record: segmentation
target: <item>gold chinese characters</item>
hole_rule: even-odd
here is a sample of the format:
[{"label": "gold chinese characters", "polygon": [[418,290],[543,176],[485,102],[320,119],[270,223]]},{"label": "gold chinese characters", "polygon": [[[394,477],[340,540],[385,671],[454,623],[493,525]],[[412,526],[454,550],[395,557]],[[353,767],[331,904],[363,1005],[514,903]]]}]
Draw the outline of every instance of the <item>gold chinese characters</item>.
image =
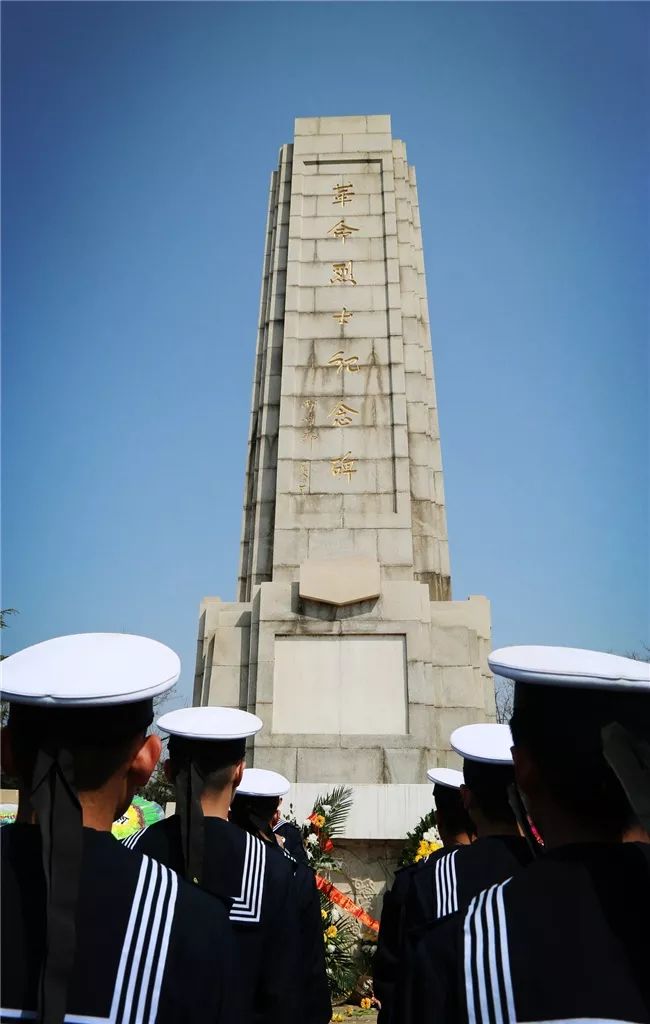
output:
[{"label": "gold chinese characters", "polygon": [[343,307],[341,311],[338,313],[333,314],[333,318],[341,325],[343,326],[349,323],[353,315],[352,312]]},{"label": "gold chinese characters", "polygon": [[328,365],[336,366],[337,373],[341,373],[345,370],[351,373],[359,372],[360,368],[358,363],[359,357],[355,355],[346,358],[342,350],[333,355],[328,361]]},{"label": "gold chinese characters", "polygon": [[315,425],[315,414],[316,404],[313,399],[307,399],[302,403],[305,410],[305,425],[303,435],[303,440],[314,440],[318,439],[318,432]]},{"label": "gold chinese characters", "polygon": [[352,422],[352,417],[358,415],[358,411],[346,405],[343,401],[339,401],[328,414],[328,418],[332,419],[332,426],[349,426]]},{"label": "gold chinese characters", "polygon": [[357,460],[353,458],[351,452],[347,452],[346,454],[337,459],[331,460],[331,472],[334,477],[346,476],[350,482],[352,474],[357,472],[353,465]]},{"label": "gold chinese characters", "polygon": [[300,493],[304,494],[306,489],[308,489],[310,480],[310,467],[308,462],[304,461],[300,465],[299,488]]},{"label": "gold chinese characters", "polygon": [[352,184],[337,184],[333,186],[334,196],[333,203],[339,203],[343,208],[346,203],[350,203],[354,194]]},{"label": "gold chinese characters", "polygon": [[359,229],[346,224],[343,218],[327,232],[333,235],[335,239],[340,239],[345,243],[346,238],[350,237],[352,233],[358,231]]},{"label": "gold chinese characters", "polygon": [[330,280],[330,284],[347,283],[351,283],[355,286],[357,283],[353,275],[353,266],[352,261],[348,261],[344,262],[337,262],[332,264],[332,270],[334,275]]}]

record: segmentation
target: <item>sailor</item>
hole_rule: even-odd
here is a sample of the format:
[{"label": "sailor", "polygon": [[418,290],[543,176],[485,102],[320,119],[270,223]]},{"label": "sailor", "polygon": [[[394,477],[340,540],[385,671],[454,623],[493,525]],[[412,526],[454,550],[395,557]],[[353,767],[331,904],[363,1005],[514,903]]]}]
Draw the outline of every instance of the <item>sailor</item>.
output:
[{"label": "sailor", "polygon": [[294,823],[282,817],[280,808],[282,803],[282,799],[280,799],[277,810],[272,823],[272,829],[275,834],[282,842],[285,849],[292,855],[294,859],[305,865],[309,865],[309,860],[305,848],[300,831]]},{"label": "sailor", "polygon": [[410,941],[418,939],[421,929],[433,926],[450,914],[463,910],[478,892],[490,885],[505,879],[530,862],[532,855],[526,839],[521,836],[510,801],[509,788],[515,781],[511,750],[512,742],[509,725],[481,723],[459,727],[450,736],[450,745],[463,759],[463,783],[459,790],[464,807],[475,826],[476,840],[470,845],[459,846],[450,851],[445,848],[429,856],[421,871],[413,875],[406,902],[405,925]]},{"label": "sailor", "polygon": [[[373,979],[374,993],[380,1003],[379,1024],[388,1024],[393,1018],[395,1003],[395,992],[399,977],[406,931],[405,906],[412,878],[422,870],[426,860],[401,867],[396,873],[392,888],[385,893],[382,909],[380,930],[373,967]],[[436,825],[445,849],[449,850],[470,844],[474,837],[474,826],[463,805],[459,792],[463,779],[462,773],[455,769],[440,767],[427,770],[427,778],[434,784],[433,793],[436,810]]]},{"label": "sailor", "polygon": [[429,1019],[474,1024],[588,1020],[647,1023],[650,1019],[650,846],[624,840],[632,816],[646,832],[650,827],[650,666],[631,659],[579,649],[544,647],[513,647],[495,651],[488,659],[493,672],[515,681],[514,713],[511,722],[516,780],[529,814],[543,836],[545,851],[526,870],[479,893],[462,916],[427,935],[418,948],[410,985],[413,1005],[426,1006]]},{"label": "sailor", "polygon": [[268,845],[271,856],[289,858],[294,874],[294,887],[299,909],[302,989],[300,995],[300,1024],[328,1024],[331,1018],[332,1010],[325,962],[321,905],[313,870],[305,864],[296,860],[278,840],[272,824],[276,817],[281,798],[289,792],[290,782],[278,772],[257,768],[246,768],[231,807],[230,820],[242,829],[259,838]]},{"label": "sailor", "polygon": [[70,1021],[159,1022],[224,1022],[241,1019],[229,1001],[233,940],[227,914],[219,903],[141,853],[129,854],[111,834],[111,823],[127,809],[137,788],[146,783],[161,753],[159,737],[146,734],[153,719],[153,699],[168,691],[179,677],[180,661],[173,651],[152,639],[122,634],[93,633],[54,638],[19,652],[2,661],[2,696],[9,701],[9,720],[3,739],[3,768],[19,777],[18,821],[1,829],[2,857],[2,1021],[26,1018],[48,1024]]},{"label": "sailor", "polygon": [[262,729],[262,721],[255,715],[238,709],[207,706],[175,710],[162,716],[156,725],[170,736],[165,772],[176,790],[176,813],[125,839],[125,845],[155,858],[222,900],[228,908],[236,945],[234,988],[241,993],[255,1024],[276,1024],[281,1019],[290,1019],[298,1009],[299,989],[295,982],[300,960],[298,907],[293,885],[293,864],[284,856],[273,856],[266,843],[228,821],[229,809],[245,768],[246,740]]},{"label": "sailor", "polygon": [[464,782],[462,772],[456,769],[441,767],[427,770],[427,778],[434,783],[433,795],[436,808],[436,825],[444,850],[452,850],[457,847],[470,845],[476,837],[475,827],[464,806],[460,793],[460,789]]}]

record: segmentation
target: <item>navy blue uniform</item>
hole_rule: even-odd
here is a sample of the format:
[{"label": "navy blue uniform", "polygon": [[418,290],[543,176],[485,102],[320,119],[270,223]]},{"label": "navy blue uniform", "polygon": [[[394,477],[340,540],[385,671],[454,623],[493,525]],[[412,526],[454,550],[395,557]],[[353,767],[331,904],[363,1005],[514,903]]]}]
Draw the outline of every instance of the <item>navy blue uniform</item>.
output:
[{"label": "navy blue uniform", "polygon": [[326,972],[326,968],[320,900],[313,870],[300,863],[278,845],[275,849],[270,847],[271,856],[282,856],[291,863],[294,874],[294,891],[299,913],[300,971],[302,982],[302,991],[300,997],[300,1024],[327,1024],[331,1019],[332,1011],[331,1000]]},{"label": "navy blue uniform", "polygon": [[527,870],[480,893],[464,914],[429,932],[418,947],[408,985],[411,992],[410,1005],[418,1008],[404,1023],[422,1019],[450,1024],[516,1024],[520,1022],[562,1022],[591,1020],[648,1024],[650,1013],[650,846],[638,844],[572,844],[543,853]]},{"label": "navy blue uniform", "polygon": [[[293,888],[293,867],[287,858],[278,855],[260,840],[227,821],[208,816],[204,820],[204,855],[201,887],[221,899],[226,907],[233,930],[236,952],[232,983],[243,999],[245,1011],[250,1013],[255,1024],[274,1024],[298,1011],[299,988],[296,984],[301,954],[299,939],[300,929],[297,900]],[[145,853],[180,873],[184,871],[179,818],[175,815],[134,834],[124,841],[127,847]]]},{"label": "navy blue uniform", "polygon": [[[85,828],[76,921],[76,949],[74,967],[68,984],[66,1020],[113,1024],[225,1024],[242,1019],[230,1001],[233,941],[227,915],[219,901],[185,883],[175,873],[145,855],[128,853],[110,833]],[[46,891],[42,865],[40,829],[35,825],[13,824],[0,829],[2,853],[2,1006],[0,1020],[36,1019],[39,974],[44,952]]]},{"label": "navy blue uniform", "polygon": [[378,1020],[378,1024],[387,1024],[394,1019],[395,996],[400,974],[400,969],[405,938],[405,906],[413,874],[423,867],[423,861],[400,868],[396,873],[392,888],[385,893],[382,908],[378,941],[373,966],[373,992],[381,1004]]},{"label": "navy blue uniform", "polygon": [[510,877],[531,862],[532,855],[526,840],[519,836],[490,836],[478,839],[471,844],[438,850],[421,863],[421,870],[413,874],[406,901],[406,927],[411,936],[421,928],[430,926],[450,915],[466,908],[477,893],[495,883]]},{"label": "navy blue uniform", "polygon": [[511,876],[530,862],[532,856],[526,841],[518,836],[492,836],[476,840],[473,844],[440,849],[426,859],[397,873],[393,890],[385,899],[375,968],[375,993],[382,1004],[380,1024],[401,1021],[401,1013],[408,1013],[408,990],[403,987],[409,959],[424,930],[465,908],[481,889]]},{"label": "navy blue uniform", "polygon": [[292,855],[294,859],[308,866],[309,862],[304,846],[300,830],[292,823],[281,818],[273,828],[273,832],[277,835],[281,836],[284,841],[284,848]]}]

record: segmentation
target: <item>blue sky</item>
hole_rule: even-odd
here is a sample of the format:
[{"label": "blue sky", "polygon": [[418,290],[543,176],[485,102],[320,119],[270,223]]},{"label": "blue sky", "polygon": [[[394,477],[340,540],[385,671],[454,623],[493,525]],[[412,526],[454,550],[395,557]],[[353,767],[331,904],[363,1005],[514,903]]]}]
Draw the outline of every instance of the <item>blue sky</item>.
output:
[{"label": "blue sky", "polygon": [[19,609],[4,637],[6,653],[53,635],[86,630],[124,630],[152,635],[177,648],[184,661],[182,697],[190,699],[199,600],[209,594],[234,599],[268,179],[297,116],[388,112],[418,174],[446,484],[454,597],[483,592],[492,599],[494,643],[561,643],[627,652],[649,639],[648,276],[648,10],[645,4],[183,4],[144,3],[3,4],[3,237],[2,604]]}]

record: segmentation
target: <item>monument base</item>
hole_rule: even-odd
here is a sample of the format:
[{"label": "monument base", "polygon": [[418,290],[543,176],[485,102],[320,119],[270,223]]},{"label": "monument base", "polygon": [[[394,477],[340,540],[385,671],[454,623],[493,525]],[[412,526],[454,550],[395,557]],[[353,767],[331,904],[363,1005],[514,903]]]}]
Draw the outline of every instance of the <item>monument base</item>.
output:
[{"label": "monument base", "polygon": [[422,784],[428,767],[458,765],[448,739],[458,725],[494,719],[494,684],[486,663],[490,644],[490,612],[487,598],[474,596],[465,601],[430,601],[428,585],[412,581],[383,579],[379,597],[343,607],[302,599],[298,583],[261,583],[249,603],[225,603],[210,597],[202,603],[194,703],[246,708],[260,717],[265,724],[247,753],[248,764],[281,772],[293,783],[292,799],[310,810],[309,799],[339,783],[363,788],[363,798],[356,799],[348,839],[402,839],[430,805],[430,787]]}]

